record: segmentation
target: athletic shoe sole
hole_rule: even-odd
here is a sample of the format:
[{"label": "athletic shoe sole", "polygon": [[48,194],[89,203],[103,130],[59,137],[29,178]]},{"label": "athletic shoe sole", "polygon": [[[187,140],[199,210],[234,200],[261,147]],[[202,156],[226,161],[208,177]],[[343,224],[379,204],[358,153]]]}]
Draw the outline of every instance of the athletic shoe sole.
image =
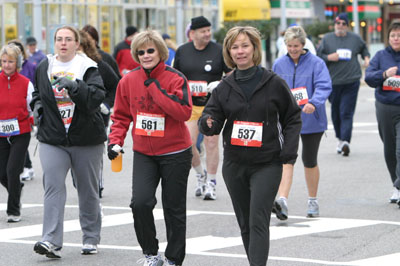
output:
[{"label": "athletic shoe sole", "polygon": [[55,259],[59,259],[62,257],[54,253],[53,252],[50,248],[51,247],[48,247],[44,244],[39,242],[35,244],[34,249],[35,252],[41,255],[44,255],[49,258]]},{"label": "athletic shoe sole", "polygon": [[315,214],[309,213],[307,215],[308,218],[315,218],[319,217],[319,214]]},{"label": "athletic shoe sole", "polygon": [[84,255],[88,255],[97,254],[98,253],[97,249],[95,250],[81,250],[81,254]]},{"label": "athletic shoe sole", "polygon": [[272,212],[276,214],[276,215],[279,220],[287,220],[288,216],[282,213],[282,209],[280,205],[275,201],[273,207]]}]

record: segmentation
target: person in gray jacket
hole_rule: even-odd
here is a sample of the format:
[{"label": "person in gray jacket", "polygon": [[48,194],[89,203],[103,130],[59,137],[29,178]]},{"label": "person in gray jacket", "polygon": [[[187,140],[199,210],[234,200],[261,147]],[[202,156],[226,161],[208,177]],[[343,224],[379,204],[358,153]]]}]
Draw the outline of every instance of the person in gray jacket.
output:
[{"label": "person in gray jacket", "polygon": [[347,157],[350,152],[350,143],[352,131],[353,118],[357,101],[357,97],[360,85],[361,71],[360,65],[358,61],[358,55],[360,54],[364,60],[365,67],[369,66],[369,61],[370,55],[365,43],[360,36],[348,31],[349,21],[346,13],[341,13],[335,18],[334,32],[326,34],[322,40],[320,45],[317,51],[317,55],[325,61],[329,70],[332,81],[332,92],[329,98],[331,105],[331,116],[336,136],[338,139],[337,153]]}]

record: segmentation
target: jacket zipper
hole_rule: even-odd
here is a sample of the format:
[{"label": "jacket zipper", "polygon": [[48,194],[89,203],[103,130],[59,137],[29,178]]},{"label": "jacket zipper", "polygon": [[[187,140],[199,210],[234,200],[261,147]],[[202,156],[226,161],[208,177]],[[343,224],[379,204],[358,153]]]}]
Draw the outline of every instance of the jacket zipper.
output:
[{"label": "jacket zipper", "polygon": [[7,77],[8,81],[8,89],[10,89],[10,76]]},{"label": "jacket zipper", "polygon": [[295,82],[296,74],[297,64],[295,64],[294,69],[293,81],[292,88],[293,90],[295,87]]}]

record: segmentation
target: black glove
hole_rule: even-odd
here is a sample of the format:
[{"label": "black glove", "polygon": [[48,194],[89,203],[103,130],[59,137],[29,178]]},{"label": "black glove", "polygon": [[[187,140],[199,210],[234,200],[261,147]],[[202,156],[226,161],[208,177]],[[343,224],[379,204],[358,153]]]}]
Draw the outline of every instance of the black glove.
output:
[{"label": "black glove", "polygon": [[[119,154],[119,153],[113,150],[112,150],[115,145],[118,145],[116,144],[110,144],[110,146],[109,144],[107,148],[108,152],[108,157],[110,160],[114,160]],[[123,149],[121,149],[120,153],[124,153]]]},{"label": "black glove", "polygon": [[156,79],[151,78],[147,79],[144,83],[144,84],[146,87],[150,85],[153,81],[159,89],[160,88],[161,88],[159,81]]},{"label": "black glove", "polygon": [[37,103],[36,101],[33,112],[34,123],[37,127],[39,124],[40,120],[43,113],[43,109],[42,105],[40,101],[38,101]]},{"label": "black glove", "polygon": [[73,81],[65,77],[58,77],[53,81],[52,85],[56,85],[57,84],[59,85],[58,90],[59,91],[60,91],[65,88],[66,89],[69,91],[73,91],[77,89],[78,87],[78,85],[76,81]]}]

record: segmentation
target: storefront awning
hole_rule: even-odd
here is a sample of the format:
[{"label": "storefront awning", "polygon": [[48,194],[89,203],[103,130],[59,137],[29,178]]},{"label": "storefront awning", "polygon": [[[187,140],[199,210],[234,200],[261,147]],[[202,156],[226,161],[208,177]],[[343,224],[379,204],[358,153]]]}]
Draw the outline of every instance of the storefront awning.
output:
[{"label": "storefront awning", "polygon": [[269,0],[223,0],[223,21],[231,21],[252,20],[270,20],[270,9],[271,9]]}]

